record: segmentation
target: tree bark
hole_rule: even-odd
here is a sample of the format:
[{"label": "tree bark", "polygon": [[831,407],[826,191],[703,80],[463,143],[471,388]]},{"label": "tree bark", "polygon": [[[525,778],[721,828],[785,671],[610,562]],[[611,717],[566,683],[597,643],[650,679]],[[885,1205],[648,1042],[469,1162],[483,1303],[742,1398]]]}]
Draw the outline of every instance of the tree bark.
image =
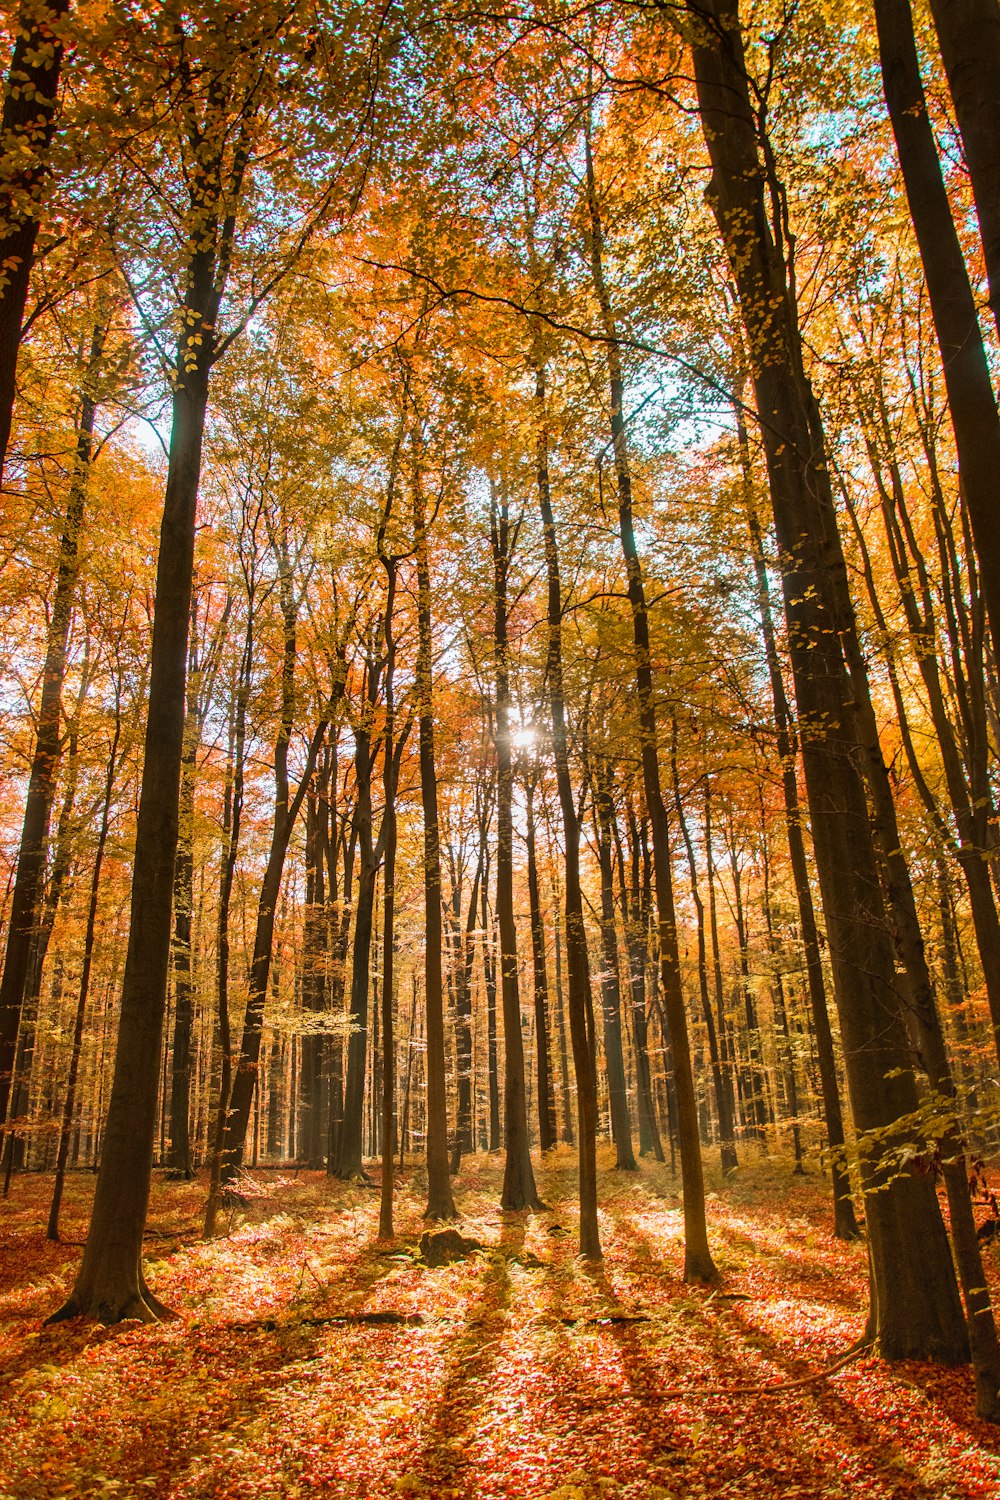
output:
[{"label": "tree bark", "polygon": [[491,482],[491,545],[494,581],[494,665],[496,694],[497,818],[497,910],[500,945],[500,970],[504,1039],[504,1134],[505,1164],[500,1207],[513,1211],[541,1208],[530,1156],[525,1089],[525,1069],[518,973],[518,958],[513,896],[513,775],[511,751],[508,621],[508,574],[518,528],[511,529],[506,498],[497,499],[496,486]]},{"label": "tree bark", "polygon": [[26,302],[45,190],[49,179],[48,158],[54,130],[64,46],[58,31],[69,10],[69,0],[24,0],[16,19],[14,51],[4,93],[0,140],[6,168],[0,172],[0,300],[0,478],[2,482],[16,395],[16,370]]},{"label": "tree bark", "polygon": [[967,1335],[946,1236],[932,1182],[909,1166],[897,1171],[885,1143],[904,1144],[918,1100],[913,1078],[860,765],[853,687],[844,658],[842,598],[831,583],[831,569],[843,569],[821,418],[803,366],[800,336],[788,268],[767,215],[756,120],[750,101],[738,12],[731,0],[688,0],[699,105],[713,173],[709,194],[739,293],[774,508],[812,827],[860,1150],[868,1222],[873,1300],[870,1328],[886,1358],[929,1358],[960,1363],[968,1357]]},{"label": "tree bark", "polygon": [[570,1038],[576,1075],[580,1211],[580,1253],[586,1260],[602,1259],[599,1234],[596,1159],[597,1103],[595,1028],[579,862],[580,821],[572,786],[569,762],[569,743],[563,683],[562,644],[562,597],[558,548],[550,491],[544,366],[535,365],[537,429],[536,448],[537,491],[543,530],[547,583],[547,614],[548,636],[545,677],[548,686],[557,790],[564,830],[566,949]]},{"label": "tree bark", "polygon": [[662,797],[646,591],[634,530],[631,476],[624,413],[624,383],[617,330],[603,267],[604,236],[598,199],[588,118],[585,143],[591,270],[605,333],[610,393],[610,423],[618,491],[619,528],[633,629],[634,666],[640,734],[643,787],[651,827],[663,997],[671,1044],[683,1191],[685,1237],[684,1278],[714,1285],[719,1279],[708,1242],[701,1149],[687,1018],[681,977],[666,808]]},{"label": "tree bark", "polygon": [[417,576],[418,645],[416,671],[416,690],[419,718],[419,761],[423,830],[425,911],[424,918],[426,1035],[427,1039],[426,1076],[428,1200],[424,1217],[439,1221],[457,1218],[449,1172],[443,976],[442,971],[442,891],[437,780],[435,762],[432,671],[433,649],[430,573],[426,507],[418,461],[413,478],[413,523]]},{"label": "tree bark", "polygon": [[976,204],[988,276],[990,305],[1000,331],[1000,9],[995,0],[931,0],[930,4],[955,109]]},{"label": "tree bark", "polygon": [[[963,499],[971,522],[995,656],[1000,656],[1000,508],[996,503],[996,477],[1000,470],[1000,421],[972,288],[951,212],[922,85],[909,0],[874,0],[885,96],[894,134],[908,203],[923,266],[940,351],[959,460]],[[997,45],[993,28],[983,38],[984,44]],[[994,158],[1000,142],[994,139],[989,149]]]}]

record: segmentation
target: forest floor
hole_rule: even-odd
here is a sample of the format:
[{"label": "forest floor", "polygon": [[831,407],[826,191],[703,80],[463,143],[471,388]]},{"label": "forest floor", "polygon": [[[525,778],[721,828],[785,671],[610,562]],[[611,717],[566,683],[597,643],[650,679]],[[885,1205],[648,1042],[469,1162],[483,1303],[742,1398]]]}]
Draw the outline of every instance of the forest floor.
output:
[{"label": "forest floor", "polygon": [[[51,1177],[20,1177],[0,1210],[0,1500],[64,1496],[255,1500],[316,1496],[352,1500],[465,1500],[685,1500],[689,1497],[866,1497],[941,1500],[1000,1495],[1000,1431],[975,1420],[970,1372],[910,1363],[888,1367],[867,1354],[818,1379],[796,1385],[839,1360],[862,1333],[865,1313],[865,1250],[831,1239],[827,1181],[817,1175],[795,1180],[785,1164],[752,1164],[710,1192],[710,1230],[724,1286],[716,1293],[682,1284],[679,1186],[664,1166],[601,1174],[603,1267],[591,1270],[576,1258],[573,1156],[562,1148],[538,1173],[545,1213],[499,1214],[500,1158],[472,1158],[455,1183],[463,1230],[484,1248],[454,1264],[431,1270],[418,1258],[423,1174],[408,1169],[397,1198],[395,1245],[377,1243],[378,1193],[312,1172],[258,1172],[253,1199],[212,1244],[198,1238],[205,1183],[171,1184],[156,1173],[147,1238],[149,1285],[180,1316],[170,1323],[41,1327],[71,1284],[86,1228],[93,1178],[75,1173],[66,1187],[62,1245],[44,1240]],[[402,1314],[398,1321],[365,1320],[375,1313]]]}]

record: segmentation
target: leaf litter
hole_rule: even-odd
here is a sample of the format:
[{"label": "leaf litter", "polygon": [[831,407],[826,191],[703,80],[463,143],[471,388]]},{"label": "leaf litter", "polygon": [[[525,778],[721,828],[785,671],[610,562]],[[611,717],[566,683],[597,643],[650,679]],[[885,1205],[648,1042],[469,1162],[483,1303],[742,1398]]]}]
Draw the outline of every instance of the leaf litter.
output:
[{"label": "leaf litter", "polygon": [[424,1183],[418,1170],[407,1172],[396,1201],[397,1241],[379,1243],[377,1193],[308,1171],[279,1179],[264,1171],[225,1235],[207,1244],[195,1237],[205,1184],[154,1182],[147,1278],[179,1319],[156,1326],[40,1325],[71,1283],[88,1220],[93,1178],[77,1173],[67,1188],[64,1244],[43,1239],[50,1180],[43,1176],[18,1178],[0,1224],[0,1500],[113,1495],[170,1500],[269,1500],[316,1495],[348,1500],[688,1500],[790,1496],[837,1500],[972,1500],[1000,1493],[1000,1432],[974,1419],[971,1373],[912,1363],[888,1366],[857,1346],[865,1321],[865,1251],[831,1239],[827,1184],[818,1175],[799,1182],[778,1162],[751,1168],[709,1196],[710,1231],[725,1285],[714,1293],[681,1282],[681,1205],[667,1168],[644,1163],[639,1174],[605,1173],[601,1218],[605,1262],[595,1269],[575,1258],[574,1161],[557,1150],[538,1173],[546,1212],[504,1215],[496,1208],[502,1162],[496,1157],[473,1157],[456,1182],[461,1234],[478,1247],[434,1269],[420,1259]]}]

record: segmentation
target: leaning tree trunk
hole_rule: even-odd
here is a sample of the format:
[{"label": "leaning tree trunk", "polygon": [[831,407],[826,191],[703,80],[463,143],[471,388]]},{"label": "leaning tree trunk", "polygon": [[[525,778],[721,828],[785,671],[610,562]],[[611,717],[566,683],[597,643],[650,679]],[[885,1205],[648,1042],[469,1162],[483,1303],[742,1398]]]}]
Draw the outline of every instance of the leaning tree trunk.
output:
[{"label": "leaning tree trunk", "polygon": [[932,1358],[951,1363],[968,1359],[968,1341],[948,1243],[931,1178],[899,1160],[918,1106],[863,780],[851,682],[840,635],[846,624],[830,570],[843,566],[820,413],[804,370],[800,335],[788,269],[767,217],[765,188],[737,9],[731,0],[689,0],[695,74],[705,138],[713,169],[710,195],[737,288],[746,330],[781,558],[788,636],[800,720],[810,813],[859,1146],[868,1221],[872,1291],[871,1331],[886,1358]]},{"label": "leaning tree trunk", "polygon": [[[940,353],[960,467],[963,500],[969,516],[979,562],[983,592],[995,654],[1000,656],[1000,507],[996,502],[996,478],[1000,470],[1000,421],[973,291],[950,208],[922,83],[909,0],[874,0],[884,87],[911,216],[922,261]],[[997,152],[1000,141],[994,141],[990,151]]]},{"label": "leaning tree trunk", "polygon": [[990,305],[1000,331],[1000,86],[1000,7],[995,0],[929,0],[955,109],[978,215],[988,277]]},{"label": "leaning tree trunk", "polygon": [[0,358],[0,477],[2,481],[16,394],[16,370],[28,290],[44,196],[49,178],[49,155],[54,129],[64,48],[58,26],[69,10],[69,0],[25,0],[13,25],[15,43],[4,96],[0,135],[3,146],[3,163],[0,167]]},{"label": "leaning tree trunk", "polygon": [[497,820],[497,909],[500,945],[501,996],[504,1031],[504,1130],[505,1164],[500,1207],[514,1211],[541,1207],[530,1156],[525,1087],[525,1069],[518,976],[518,958],[513,893],[513,777],[511,750],[508,621],[508,575],[513,545],[506,498],[499,501],[491,485],[491,544],[494,578],[494,661],[496,690]]}]

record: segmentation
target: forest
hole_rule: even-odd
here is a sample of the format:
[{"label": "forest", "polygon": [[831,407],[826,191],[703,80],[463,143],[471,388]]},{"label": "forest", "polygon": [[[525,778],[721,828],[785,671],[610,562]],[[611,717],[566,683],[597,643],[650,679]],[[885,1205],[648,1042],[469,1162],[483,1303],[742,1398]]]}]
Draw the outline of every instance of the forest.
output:
[{"label": "forest", "polygon": [[1000,356],[1000,0],[369,0],[8,0],[0,25],[0,1500],[80,1496],[697,1500],[697,1496],[978,1498],[1000,1490]]}]

